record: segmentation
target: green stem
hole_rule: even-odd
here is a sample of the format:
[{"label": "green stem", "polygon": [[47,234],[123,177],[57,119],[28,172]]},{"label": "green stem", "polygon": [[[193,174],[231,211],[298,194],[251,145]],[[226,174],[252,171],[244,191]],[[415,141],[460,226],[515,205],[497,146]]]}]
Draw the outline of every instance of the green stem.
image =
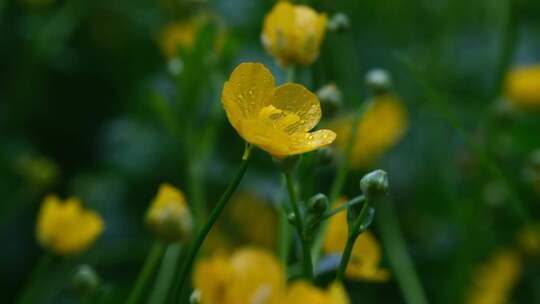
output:
[{"label": "green stem", "polygon": [[169,292],[173,282],[174,282],[177,266],[181,259],[182,253],[182,246],[179,244],[170,244],[167,248],[165,253],[156,279],[154,285],[152,292],[150,295],[148,303],[153,304],[161,304],[166,302]]},{"label": "green stem", "polygon": [[348,227],[349,231],[348,236],[345,247],[337,273],[336,278],[339,281],[343,281],[347,266],[350,260],[350,259],[354,245],[358,237],[363,231],[361,227],[365,220],[368,213],[369,207],[368,201],[364,197],[364,203],[360,212],[356,220]]},{"label": "green stem", "polygon": [[[353,148],[356,142],[358,131],[358,125],[360,120],[373,103],[373,100],[368,100],[361,106],[359,110],[355,113],[350,132],[343,155],[339,162],[335,179],[331,187],[329,199],[331,204],[337,200],[341,194],[345,183]],[[325,236],[328,224],[327,222],[323,222],[316,236],[312,250],[312,255],[314,258],[314,262],[317,263]]]},{"label": "green stem", "polygon": [[288,260],[290,251],[291,235],[290,225],[287,218],[287,213],[284,208],[279,208],[278,213],[279,211],[279,237],[278,252],[280,260],[285,270],[288,264]]},{"label": "green stem", "polygon": [[298,200],[296,192],[294,187],[293,180],[292,176],[290,172],[284,172],[284,175],[286,182],[292,208],[295,216],[294,225],[296,229],[302,244],[303,260],[303,266],[304,276],[308,279],[312,280],[314,276],[313,275],[313,267],[310,246],[311,248],[311,243],[306,237],[304,231],[304,225],[302,217],[298,204]]},{"label": "green stem", "polygon": [[165,247],[164,242],[156,241],[152,247],[144,263],[143,269],[139,274],[135,284],[128,298],[127,303],[130,304],[135,304],[140,302],[146,287],[158,264],[163,254]]},{"label": "green stem", "polygon": [[365,202],[365,196],[361,195],[357,197],[340,206],[329,211],[328,211],[317,220],[314,224],[324,221],[338,213],[348,209],[349,208],[363,202]]},{"label": "green stem", "polygon": [[190,247],[185,262],[180,270],[178,286],[174,286],[173,295],[173,301],[178,303],[177,294],[178,296],[178,291],[184,288],[188,277],[191,271],[194,260],[208,234],[222,212],[230,199],[230,198],[240,183],[247,169],[249,162],[250,154],[252,146],[246,143],[246,146],[240,168],[228,186],[215,207],[212,211],[207,221],[197,234],[197,235]]},{"label": "green stem", "polygon": [[36,283],[42,278],[43,274],[47,272],[48,269],[53,262],[54,259],[52,255],[46,253],[42,255],[42,256],[34,268],[32,272],[29,277],[27,285],[24,287],[23,292],[19,297],[17,304],[29,304],[34,303],[35,299],[35,291]]},{"label": "green stem", "polygon": [[344,279],[345,272],[352,253],[352,251],[356,238],[351,237],[349,236],[346,243],[345,248],[342,254],[341,262],[336,275],[336,280],[340,282],[342,282]]},{"label": "green stem", "polygon": [[396,214],[395,214],[391,200],[384,200],[378,203],[377,214],[378,217],[377,222],[382,242],[392,268],[407,304],[428,304],[427,300],[422,286],[413,264],[412,260],[407,251],[405,242],[402,235]]}]

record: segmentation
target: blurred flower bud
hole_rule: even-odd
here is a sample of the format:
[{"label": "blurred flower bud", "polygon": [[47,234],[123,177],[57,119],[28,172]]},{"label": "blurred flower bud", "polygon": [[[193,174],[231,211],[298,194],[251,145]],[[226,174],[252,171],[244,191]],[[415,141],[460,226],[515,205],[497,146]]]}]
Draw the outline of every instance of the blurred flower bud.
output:
[{"label": "blurred flower bud", "polygon": [[58,180],[59,174],[59,168],[53,161],[45,157],[24,155],[17,158],[15,162],[16,170],[32,187],[40,188],[45,188],[54,184]]},{"label": "blurred flower bud", "polygon": [[190,237],[192,229],[192,218],[184,196],[182,192],[169,184],[162,184],[159,189],[157,196],[153,201],[146,215],[146,221],[153,231],[162,239],[166,241],[183,241]]},{"label": "blurred flower bud", "polygon": [[379,169],[365,175],[360,181],[360,188],[363,193],[369,200],[376,199],[387,194],[388,193],[389,185],[387,174],[385,171]]},{"label": "blurred flower bud", "polygon": [[327,25],[327,29],[330,31],[335,32],[343,32],[349,30],[351,26],[349,18],[346,14],[339,12],[332,16]]},{"label": "blurred flower bud", "polygon": [[320,165],[329,165],[333,163],[335,159],[335,149],[331,147],[325,147],[318,149],[316,153],[318,157]]},{"label": "blurred flower bud", "polygon": [[201,291],[199,289],[195,289],[191,294],[189,299],[189,303],[192,304],[197,304],[201,303]]},{"label": "blurred flower bud", "polygon": [[91,294],[96,291],[100,284],[100,279],[98,275],[92,267],[88,265],[84,264],[77,267],[73,275],[72,280],[72,285],[78,294],[82,295],[86,295]]},{"label": "blurred flower bud", "polygon": [[286,173],[290,173],[291,172],[295,169],[299,162],[300,157],[297,155],[291,155],[293,156],[282,157],[284,158],[273,157],[274,162],[278,167],[280,170]]},{"label": "blurred flower bud", "polygon": [[320,193],[318,193],[309,199],[308,203],[308,207],[310,212],[313,216],[318,217],[320,216],[328,209],[329,205],[328,199],[324,194]]},{"label": "blurred flower bud", "polygon": [[371,69],[366,75],[366,84],[369,90],[375,95],[380,95],[385,93],[389,91],[392,85],[392,81],[391,76],[387,70],[381,69]]},{"label": "blurred flower bud", "polygon": [[296,215],[292,212],[287,215],[287,218],[290,224],[295,225],[296,225]]},{"label": "blurred flower bud", "polygon": [[320,100],[322,111],[327,116],[333,116],[341,108],[343,103],[342,98],[342,94],[341,90],[337,87],[335,83],[329,83],[320,88],[317,92],[317,95]]}]

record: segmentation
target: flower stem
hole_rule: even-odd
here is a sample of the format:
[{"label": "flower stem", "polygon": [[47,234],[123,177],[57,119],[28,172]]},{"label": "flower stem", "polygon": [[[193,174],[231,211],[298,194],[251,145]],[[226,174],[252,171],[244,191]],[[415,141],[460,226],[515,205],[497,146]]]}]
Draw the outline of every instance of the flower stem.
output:
[{"label": "flower stem", "polygon": [[416,272],[411,258],[408,253],[392,203],[390,200],[381,200],[378,204],[377,213],[378,217],[377,222],[382,241],[391,266],[394,272],[399,285],[407,304],[426,304],[427,300],[423,288]]},{"label": "flower stem", "polygon": [[[358,131],[358,125],[360,120],[364,114],[371,106],[374,103],[370,100],[365,102],[355,114],[352,124],[350,134],[348,138],[344,152],[339,162],[335,179],[331,187],[329,199],[330,204],[334,203],[342,193],[345,183],[353,148],[356,142]],[[324,222],[321,225],[319,232],[316,236],[312,250],[312,254],[314,258],[315,263],[317,263],[328,224]]]},{"label": "flower stem", "polygon": [[[369,205],[368,201],[362,196],[364,203],[356,220],[348,227],[349,231],[347,240],[346,244],[336,276],[336,280],[343,281],[347,266],[350,260],[354,244],[359,236],[363,231],[361,227],[365,220],[368,213]],[[351,207],[347,204],[346,205],[350,207]]]},{"label": "flower stem", "polygon": [[174,281],[175,277],[175,270],[178,264],[181,260],[182,252],[182,246],[179,244],[170,244],[167,248],[162,260],[161,266],[156,279],[154,283],[154,286],[150,295],[148,303],[153,304],[160,304],[165,303],[171,287]]},{"label": "flower stem", "polygon": [[35,288],[36,283],[40,280],[43,275],[49,268],[53,261],[53,256],[49,254],[44,253],[33,270],[29,277],[28,282],[19,298],[17,302],[19,304],[27,304],[34,303],[35,299]]},{"label": "flower stem", "polygon": [[139,274],[135,284],[128,298],[127,303],[130,304],[135,304],[141,302],[141,298],[147,285],[159,262],[162,256],[165,249],[165,244],[157,240],[152,247],[144,263],[143,269]]},{"label": "flower stem", "polygon": [[175,286],[173,292],[173,301],[177,302],[178,291],[183,289],[192,268],[193,263],[199,250],[208,234],[222,212],[236,189],[240,183],[248,167],[250,154],[252,146],[247,144],[242,158],[242,162],[238,171],[228,186],[215,207],[212,211],[207,221],[197,234],[189,249],[185,262],[180,270],[178,286]]},{"label": "flower stem", "polygon": [[295,216],[294,223],[302,245],[303,259],[303,270],[304,276],[308,279],[312,280],[314,276],[313,275],[313,266],[311,254],[311,243],[306,237],[304,230],[304,225],[302,217],[298,204],[298,200],[296,192],[294,187],[293,180],[292,176],[290,172],[284,172],[284,176],[286,181],[291,205]]}]

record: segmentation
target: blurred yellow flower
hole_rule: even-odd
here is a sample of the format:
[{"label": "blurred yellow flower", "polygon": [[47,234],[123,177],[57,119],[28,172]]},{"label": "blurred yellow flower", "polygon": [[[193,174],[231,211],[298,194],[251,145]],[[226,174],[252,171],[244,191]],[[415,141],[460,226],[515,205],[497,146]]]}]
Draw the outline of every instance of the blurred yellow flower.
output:
[{"label": "blurred yellow flower", "polygon": [[[387,281],[390,276],[388,270],[379,268],[382,254],[380,244],[371,232],[365,230],[357,239],[354,245],[350,260],[345,274],[348,278],[368,281],[381,282]],[[341,212],[331,217],[323,245],[323,249],[326,253],[333,254],[342,254],[348,237],[348,226],[345,212]]]},{"label": "blurred yellow flower", "polygon": [[473,277],[473,281],[466,299],[465,303],[470,304],[502,304],[509,303],[512,290],[516,284],[521,274],[522,268],[520,257],[517,253],[511,250],[503,250],[498,252],[485,264],[478,268]]},{"label": "blurred yellow flower", "polygon": [[308,65],[315,61],[318,56],[321,43],[324,37],[327,20],[326,14],[323,13],[319,14],[310,7],[303,5],[294,5],[286,1],[279,1],[265,18],[261,38],[264,46],[269,53],[276,58],[281,65],[298,64]]},{"label": "blurred yellow flower", "polygon": [[266,202],[260,197],[250,192],[241,192],[234,196],[227,213],[226,218],[230,224],[236,228],[234,235],[241,242],[245,242],[263,247],[267,249],[276,249],[276,234],[277,216],[274,209],[270,204]]},{"label": "blurred yellow flower", "polygon": [[260,249],[245,247],[237,251],[228,257],[220,253],[198,262],[195,268],[193,277],[194,287],[201,292],[201,304],[250,304],[254,303],[269,304],[278,304],[285,288],[286,279],[281,265],[271,253]]},{"label": "blurred yellow flower", "polygon": [[[408,119],[407,112],[399,97],[391,94],[385,94],[376,97],[373,104],[364,114],[364,115],[358,123],[358,128],[357,137],[352,150],[350,163],[351,167],[356,168],[368,167],[401,139],[407,129],[408,123]],[[355,119],[351,116],[347,116],[338,119],[328,125],[339,134],[336,143],[340,150],[344,150],[351,132],[352,124]]]},{"label": "blurred yellow flower", "polygon": [[322,290],[304,281],[294,281],[288,288],[285,297],[280,303],[285,304],[296,304],[300,303],[319,304],[349,304],[350,301],[343,287],[340,283],[335,283],[331,284],[328,290]]},{"label": "blurred yellow flower", "polygon": [[317,125],[321,117],[321,108],[317,96],[301,85],[292,83],[287,83],[275,88],[275,80],[271,73],[264,65],[256,63],[241,63],[232,73],[229,80],[225,83],[222,96],[222,102],[230,122],[244,140],[259,147],[276,157],[283,157],[308,152],[327,145],[333,142],[336,136],[335,132],[328,130],[320,130],[313,132],[308,132]]},{"label": "blurred yellow flower", "polygon": [[518,234],[518,243],[520,247],[526,254],[533,255],[540,255],[540,223],[533,223],[535,224],[530,224],[520,230]]},{"label": "blurred yellow flower", "polygon": [[164,183],[160,187],[156,196],[152,202],[146,214],[146,222],[154,231],[158,236],[168,241],[177,241],[184,240],[190,236],[192,229],[192,218],[183,193],[171,185]]},{"label": "blurred yellow flower", "polygon": [[540,109],[540,64],[535,64],[516,68],[509,72],[506,79],[505,95],[514,106],[525,109]]},{"label": "blurred yellow flower", "polygon": [[179,21],[170,23],[163,28],[160,35],[160,41],[161,47],[164,53],[168,58],[172,58],[177,56],[179,49],[186,48],[191,48],[194,43],[198,28],[196,24],[193,20],[188,20],[184,21]]},{"label": "blurred yellow flower", "polygon": [[38,242],[45,248],[59,255],[70,255],[80,253],[91,245],[98,237],[102,232],[104,228],[104,224],[100,215],[93,211],[82,209],[80,200],[76,198],[70,198],[62,202],[57,196],[49,195],[44,200],[38,216],[38,220],[36,232]]}]

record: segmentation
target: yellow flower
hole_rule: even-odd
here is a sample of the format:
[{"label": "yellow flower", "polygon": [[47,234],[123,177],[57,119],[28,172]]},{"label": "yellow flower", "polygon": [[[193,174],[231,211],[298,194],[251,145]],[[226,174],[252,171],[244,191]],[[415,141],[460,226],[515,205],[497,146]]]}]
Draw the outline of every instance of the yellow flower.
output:
[{"label": "yellow flower", "polygon": [[518,254],[511,250],[504,250],[497,253],[485,264],[478,268],[473,277],[473,281],[465,302],[468,304],[501,304],[508,303],[510,299],[512,289],[516,284],[521,274],[522,268],[521,261]]},{"label": "yellow flower", "polygon": [[55,195],[49,195],[44,200],[38,216],[38,220],[36,232],[38,241],[43,247],[59,255],[70,255],[80,253],[91,245],[98,237],[102,232],[104,228],[104,224],[100,215],[93,211],[85,210],[81,207],[81,202],[76,198],[70,198],[63,202]]},{"label": "yellow flower", "polygon": [[255,194],[248,192],[241,192],[233,197],[230,207],[226,215],[227,222],[236,229],[235,235],[240,241],[261,246],[268,249],[275,249],[276,239],[275,228],[277,224],[277,217],[274,209],[271,205]]},{"label": "yellow flower", "polygon": [[[365,230],[357,239],[354,245],[350,260],[345,273],[348,278],[355,279],[378,282],[388,281],[390,275],[388,270],[379,268],[382,253],[380,246],[377,240],[371,232]],[[345,212],[340,212],[332,217],[330,221],[323,245],[324,251],[330,254],[341,254],[344,249],[348,236],[348,228]]]},{"label": "yellow flower", "polygon": [[509,101],[516,107],[524,109],[540,109],[540,64],[525,66],[513,69],[507,76],[505,90],[505,94]]},{"label": "yellow flower", "polygon": [[310,7],[303,5],[294,5],[286,1],[279,1],[265,18],[261,38],[264,46],[269,53],[276,58],[281,65],[296,64],[308,65],[315,61],[318,56],[321,43],[324,37],[327,20],[326,14],[323,13],[319,14]]},{"label": "yellow flower", "polygon": [[320,104],[317,96],[301,85],[292,83],[287,83],[275,88],[275,80],[271,73],[264,65],[256,63],[242,63],[232,73],[229,79],[224,86],[222,97],[222,102],[230,122],[242,138],[268,152],[275,157],[283,157],[308,152],[327,145],[334,141],[336,134],[329,130],[320,130],[313,132],[308,132],[320,122],[321,114]]},{"label": "yellow flower", "polygon": [[197,32],[197,26],[192,20],[183,21],[173,22],[165,26],[162,30],[160,36],[160,42],[162,49],[164,53],[168,58],[172,58],[177,56],[179,49],[186,48],[190,48],[193,46]]},{"label": "yellow flower", "polygon": [[[391,94],[387,94],[376,97],[374,104],[366,112],[358,124],[358,128],[357,137],[352,151],[350,165],[355,168],[360,168],[369,166],[380,157],[386,151],[397,143],[403,136],[407,128],[408,122],[407,111],[398,97]],[[348,116],[339,119],[328,125],[335,130],[338,135],[336,143],[341,150],[344,150],[351,132],[353,116]]]},{"label": "yellow flower", "polygon": [[191,235],[192,227],[192,218],[184,196],[182,192],[169,184],[164,183],[160,187],[156,196],[152,202],[146,215],[146,220],[149,226],[154,230],[156,234],[168,241],[173,241],[184,240]]},{"label": "yellow flower", "polygon": [[534,223],[527,226],[521,229],[518,234],[518,242],[521,248],[526,254],[533,255],[540,255],[540,223]]},{"label": "yellow flower", "polygon": [[304,281],[294,281],[288,288],[284,300],[279,303],[286,304],[295,304],[299,303],[320,304],[349,304],[350,301],[342,285],[338,283],[331,284],[328,290],[322,290]]},{"label": "yellow flower", "polygon": [[195,268],[193,281],[195,288],[201,292],[201,304],[278,304],[284,290],[286,281],[282,267],[275,257],[270,253],[263,250],[247,247],[238,250],[232,256],[227,257],[222,254],[217,254],[207,259],[200,261]]}]

